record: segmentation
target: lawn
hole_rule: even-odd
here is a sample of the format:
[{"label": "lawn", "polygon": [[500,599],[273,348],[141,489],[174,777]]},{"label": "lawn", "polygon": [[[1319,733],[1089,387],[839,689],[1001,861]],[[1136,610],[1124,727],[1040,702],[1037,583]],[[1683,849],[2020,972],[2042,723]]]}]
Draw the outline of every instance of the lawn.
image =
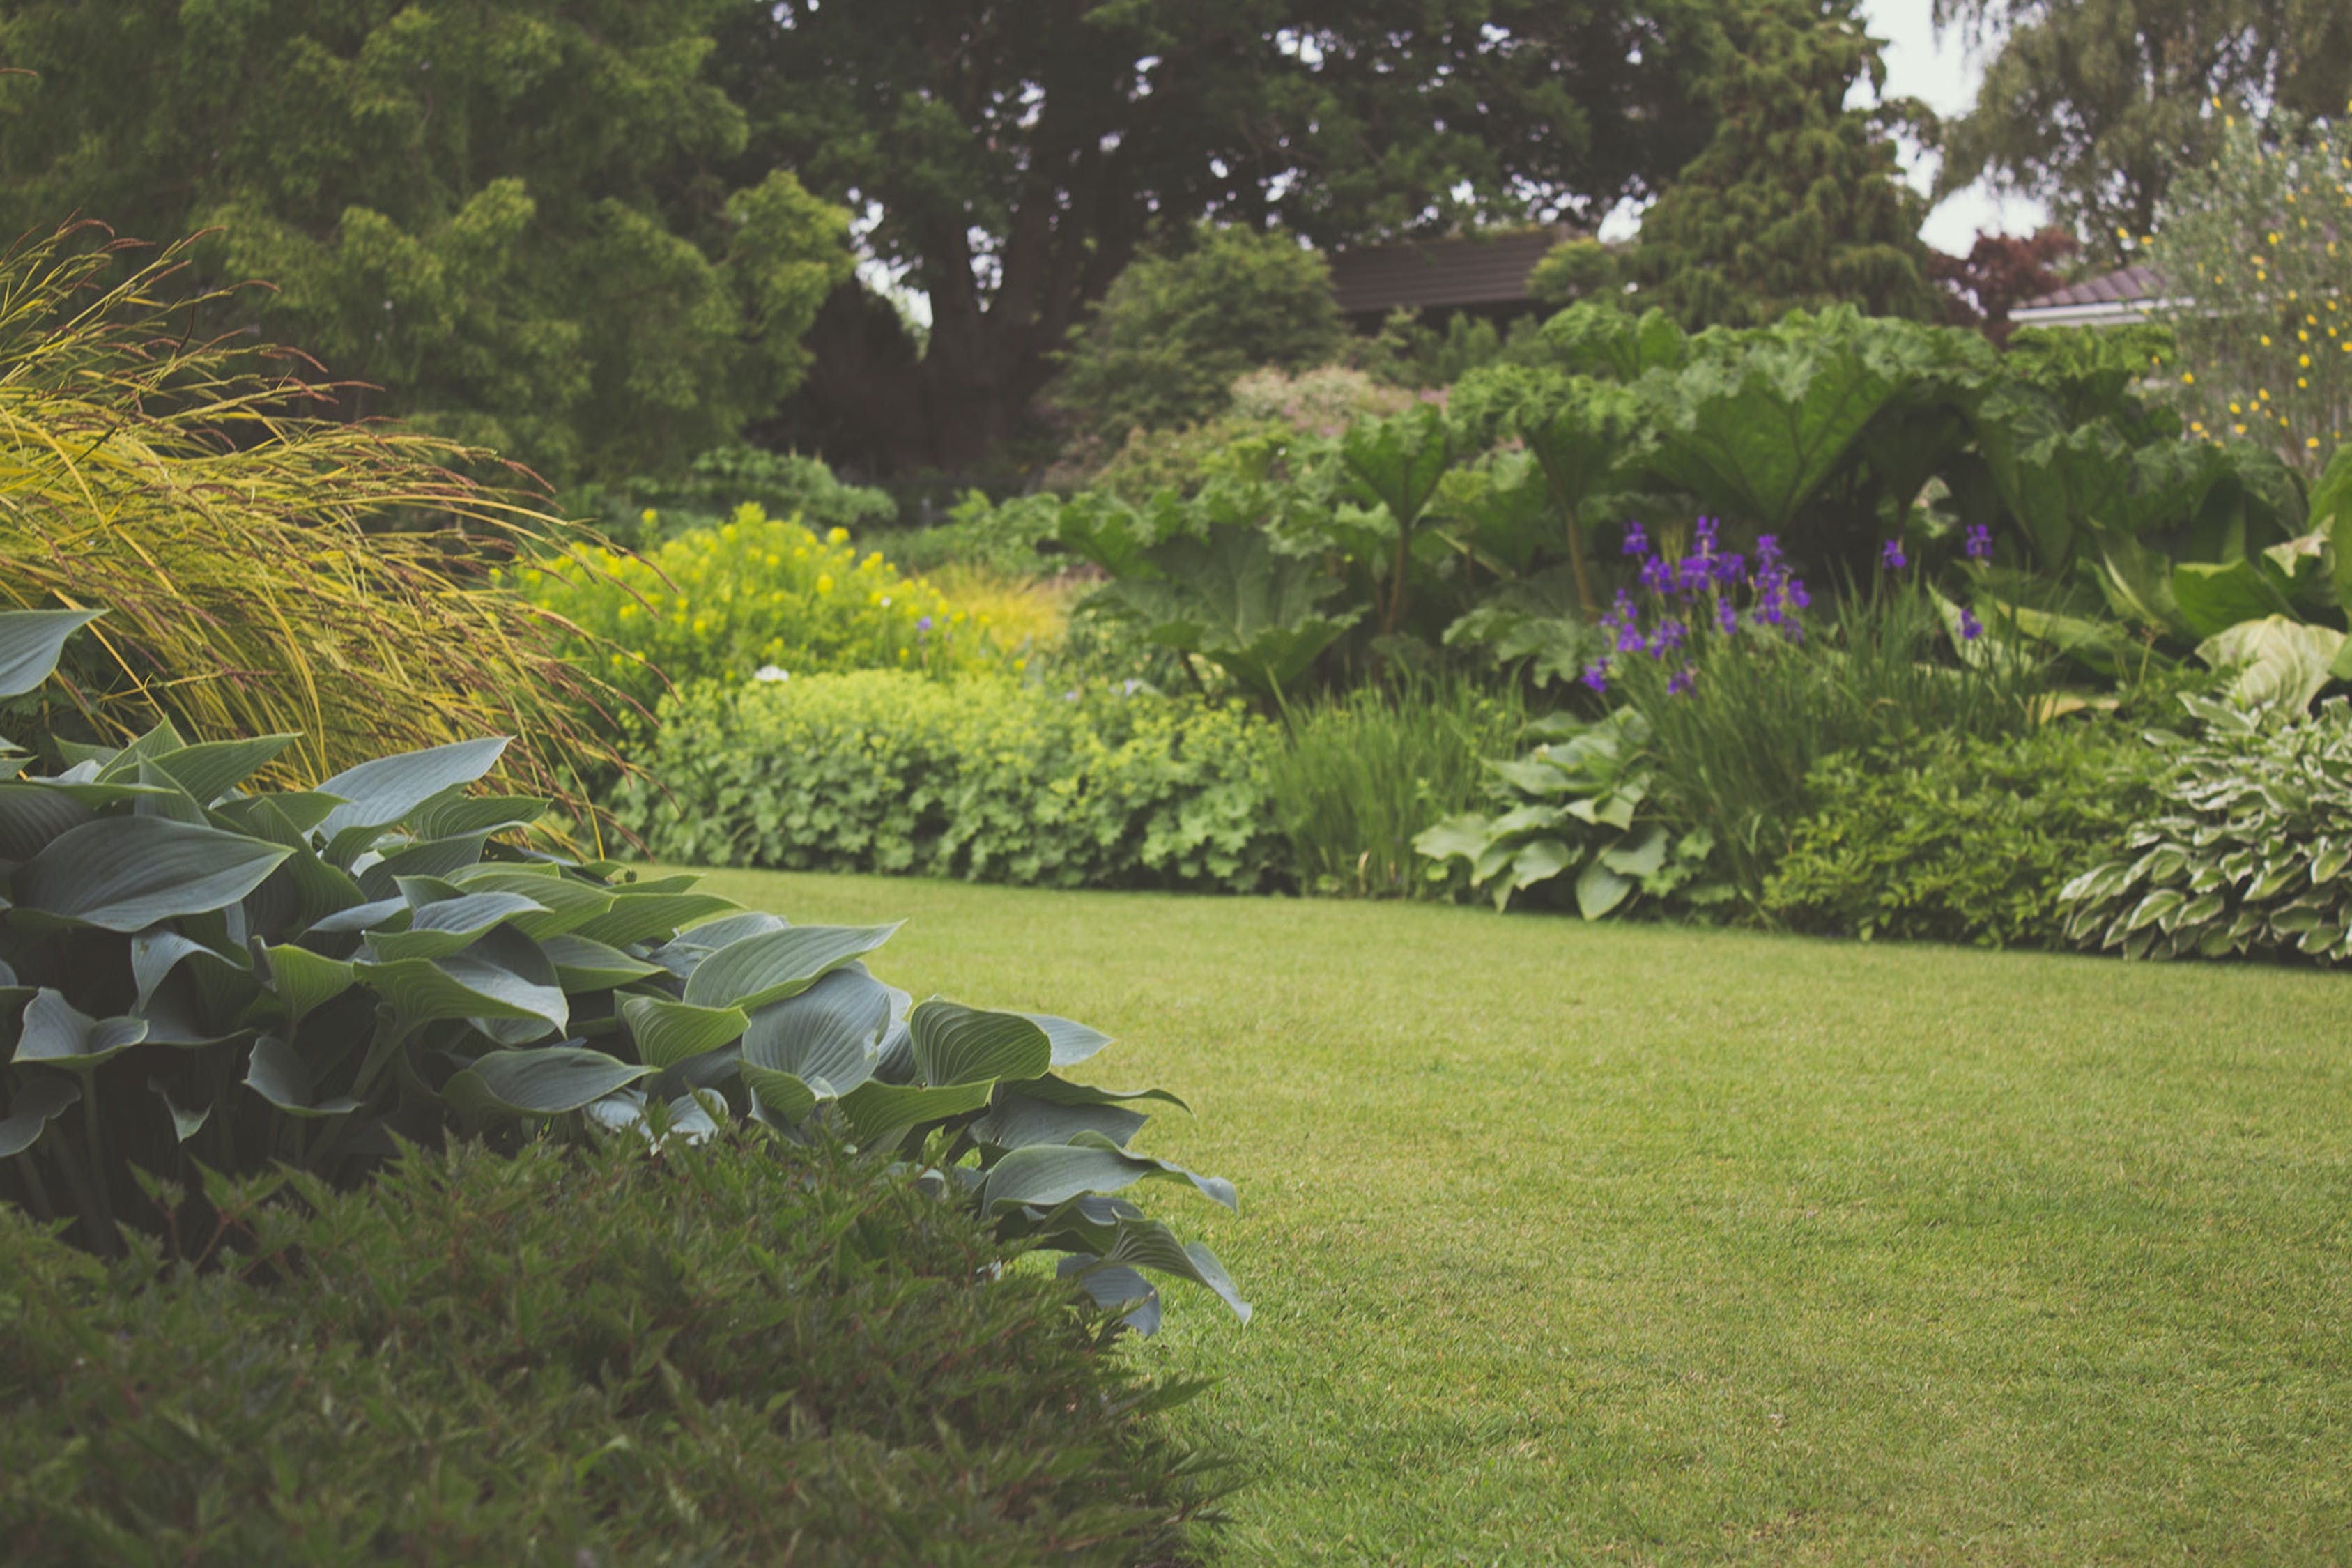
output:
[{"label": "lawn", "polygon": [[1214,1245],[1258,1310],[1244,1329],[1202,1291],[1174,1291],[1170,1329],[1139,1354],[1223,1379],[1182,1416],[1248,1465],[1220,1560],[1255,1563],[2336,1563],[2352,1559],[2352,1040],[2345,978],[2272,970],[1864,945],[1388,905],[1007,890],[902,880],[722,872],[716,889],[805,921],[913,917],[876,968],[915,993],[1070,1014],[1122,1037],[1097,1064],[1100,1081],[1174,1088],[1199,1113],[1156,1121],[1139,1145],[1238,1182],[1239,1216],[1162,1188],[1152,1206]]}]

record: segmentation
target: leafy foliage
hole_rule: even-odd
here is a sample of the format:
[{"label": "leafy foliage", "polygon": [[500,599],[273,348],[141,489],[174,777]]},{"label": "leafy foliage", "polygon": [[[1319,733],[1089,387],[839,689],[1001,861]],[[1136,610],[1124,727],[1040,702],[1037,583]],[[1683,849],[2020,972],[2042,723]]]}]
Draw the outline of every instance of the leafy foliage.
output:
[{"label": "leafy foliage", "polygon": [[[121,750],[86,749],[64,775],[19,778],[0,792],[9,867],[0,942],[0,1005],[7,1008],[0,1156],[15,1155],[4,1192],[40,1212],[69,1208],[84,1246],[113,1251],[149,1173],[178,1176],[191,1159],[232,1174],[280,1159],[331,1177],[361,1174],[400,1137],[433,1142],[454,1130],[506,1146],[587,1123],[700,1136],[738,1117],[798,1134],[818,1114],[869,1148],[925,1150],[1010,1237],[1072,1253],[1071,1271],[1108,1303],[1153,1298],[1133,1268],[1150,1266],[1208,1285],[1247,1315],[1214,1258],[1110,1195],[1146,1179],[1179,1179],[1232,1207],[1232,1187],[1130,1152],[1135,1099],[1058,1078],[1110,1041],[1066,1019],[981,1012],[935,996],[919,1004],[873,978],[860,963],[897,928],[797,927],[694,890],[690,878],[615,882],[611,863],[581,864],[502,841],[545,809],[530,797],[467,795],[505,745],[481,740],[365,763],[304,792],[248,795],[238,786],[289,737],[187,744],[163,727]],[[0,653],[51,646],[67,615],[19,612],[0,620]]]},{"label": "leafy foliage", "polygon": [[1071,1310],[1067,1288],[1018,1266],[970,1210],[835,1147],[730,1135],[698,1146],[674,1137],[652,1159],[633,1138],[583,1151],[535,1143],[510,1160],[462,1145],[443,1156],[411,1151],[353,1194],[277,1173],[174,1194],[163,1237],[110,1264],[67,1248],[0,1205],[0,1473],[13,1553],[51,1564],[449,1560],[510,1563],[1128,1563],[1170,1551],[1213,1493],[1202,1457],[1171,1439],[1154,1413],[1191,1390],[1146,1377]]},{"label": "leafy foliage", "polygon": [[2352,709],[2338,698],[2307,717],[2290,708],[2249,709],[2198,697],[2186,699],[2203,732],[2169,752],[2154,813],[2133,825],[2121,857],[2084,871],[2062,889],[2069,937],[2090,946],[2121,949],[2127,957],[2303,956],[2335,964],[2352,957]]},{"label": "leafy foliage", "polygon": [[732,445],[704,451],[676,476],[635,476],[609,484],[585,483],[566,493],[564,502],[573,512],[592,518],[607,537],[639,550],[654,547],[666,533],[725,521],[743,505],[756,505],[771,517],[793,518],[819,534],[841,527],[856,539],[896,523],[898,510],[889,495],[877,489],[842,482],[819,458]]},{"label": "leafy foliage", "polygon": [[2129,827],[2153,805],[2152,781],[2162,766],[2159,754],[2116,724],[2070,721],[2010,739],[1926,734],[1892,747],[1825,758],[1807,779],[1812,812],[1795,825],[1787,853],[1766,884],[1762,912],[1795,929],[1837,935],[1964,942],[1994,948],[2066,946],[2058,889],[2073,877],[2116,854]]},{"label": "leafy foliage", "polygon": [[0,79],[0,216],[11,236],[88,213],[130,232],[168,237],[207,230],[194,285],[265,276],[278,287],[208,332],[253,324],[377,389],[347,389],[351,413],[403,415],[419,426],[528,462],[555,479],[660,469],[764,416],[807,370],[803,340],[829,290],[850,275],[846,212],[814,199],[780,163],[727,168],[745,149],[749,121],[706,69],[722,0],[646,7],[620,0],[421,0],[394,9],[292,0],[189,7],[172,0],[124,0],[100,15],[68,0],[12,7],[5,37],[12,75]]},{"label": "leafy foliage", "polygon": [[749,503],[726,522],[679,531],[641,558],[584,547],[520,568],[514,584],[532,604],[581,633],[574,646],[583,658],[601,658],[612,682],[650,709],[667,683],[713,677],[744,678],[767,666],[793,676],[867,668],[901,668],[940,675],[1001,667],[1024,650],[1001,647],[988,614],[956,606],[929,582],[903,575],[877,552],[860,553],[839,527],[822,536],[796,520],[772,518]]},{"label": "leafy foliage", "polygon": [[1637,712],[1620,709],[1594,723],[1559,718],[1536,721],[1528,732],[1540,742],[1525,758],[1489,763],[1496,777],[1496,792],[1510,808],[1494,816],[1472,812],[1447,818],[1426,829],[1413,842],[1418,853],[1438,863],[1465,860],[1472,887],[1490,893],[1500,910],[1523,889],[1572,889],[1575,905],[1585,920],[1596,920],[1647,899],[1657,904],[1704,906],[1721,902],[1729,889],[1707,874],[1715,839],[1703,826],[1678,830],[1664,819],[1655,800],[1656,771],[1646,753],[1649,728]]},{"label": "leafy foliage", "polygon": [[1115,279],[1074,344],[1051,398],[1082,429],[1115,440],[1133,428],[1163,428],[1224,413],[1235,378],[1260,365],[1291,372],[1316,366],[1335,354],[1345,334],[1331,297],[1327,260],[1286,234],[1211,225],[1195,230],[1182,248],[1138,258]]},{"label": "leafy foliage", "polygon": [[1791,309],[1848,304],[1873,315],[1931,316],[1935,295],[1926,279],[1927,249],[1917,237],[1927,205],[1900,178],[1895,133],[1926,117],[1908,100],[1850,109],[1849,93],[1862,79],[1883,90],[1885,69],[1853,0],[1748,0],[1721,13],[1723,36],[1700,89],[1717,116],[1711,140],[1677,174],[1643,216],[1636,240],[1622,265],[1643,304],[1663,306],[1686,326],[1768,324]]},{"label": "leafy foliage", "polygon": [[568,657],[588,645],[486,579],[493,563],[569,535],[558,523],[452,471],[486,457],[429,437],[321,418],[311,388],[290,377],[289,362],[251,345],[204,338],[204,319],[238,307],[244,294],[174,303],[181,249],[115,275],[123,247],[89,247],[87,227],[21,242],[0,259],[0,608],[108,605],[111,613],[68,660],[68,679],[0,716],[0,731],[23,741],[53,733],[120,742],[167,718],[201,733],[290,734],[274,776],[316,779],[386,750],[445,742],[491,729],[516,734],[506,765],[523,785],[578,801],[580,774],[619,763],[586,715],[623,705],[614,689]]},{"label": "leafy foliage", "polygon": [[904,872],[1066,887],[1162,887],[1255,892],[1273,882],[1285,858],[1264,771],[1267,727],[1239,711],[1136,689],[1066,692],[991,679],[929,683],[892,670],[767,684],[712,681],[687,688],[663,708],[664,726],[644,780],[624,784],[614,810],[658,856],[681,862],[834,871]]},{"label": "leafy foliage", "polygon": [[2352,126],[2343,119],[2311,121],[2276,110],[2264,121],[2231,117],[2209,162],[2180,174],[2170,189],[2148,257],[2177,301],[2161,312],[2179,343],[2179,398],[2203,416],[2191,429],[2248,436],[2283,450],[2314,477],[2352,431],[2352,247],[2340,243],[2352,200]]}]

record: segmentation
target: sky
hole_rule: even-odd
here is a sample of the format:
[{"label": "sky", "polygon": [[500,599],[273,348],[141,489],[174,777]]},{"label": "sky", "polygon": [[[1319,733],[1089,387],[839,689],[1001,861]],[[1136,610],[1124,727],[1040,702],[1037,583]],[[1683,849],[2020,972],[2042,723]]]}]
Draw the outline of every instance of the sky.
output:
[{"label": "sky", "polygon": [[[1941,115],[1958,115],[1971,107],[1981,73],[1982,58],[1971,57],[1957,29],[1948,30],[1939,41],[1930,21],[1931,0],[1865,0],[1863,6],[1872,35],[1885,40],[1886,94],[1920,99]],[[1979,184],[1954,194],[1935,208],[1922,231],[1927,243],[1944,251],[1965,254],[1979,231],[2028,234],[2046,221],[2046,209],[2039,202],[1996,195]],[[1932,183],[1937,162],[1932,154],[1914,155],[1907,172],[1913,184],[1925,193]]]}]

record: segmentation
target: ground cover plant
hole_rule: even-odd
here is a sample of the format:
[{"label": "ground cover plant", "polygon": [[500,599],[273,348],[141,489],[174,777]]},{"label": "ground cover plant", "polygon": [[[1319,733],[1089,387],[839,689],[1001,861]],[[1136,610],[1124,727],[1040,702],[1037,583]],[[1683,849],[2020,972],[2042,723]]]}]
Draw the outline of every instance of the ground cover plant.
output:
[{"label": "ground cover plant", "polygon": [[733,1136],[647,1150],[632,1136],[578,1150],[538,1142],[511,1159],[475,1148],[409,1153],[356,1193],[277,1173],[235,1183],[218,1178],[127,1258],[109,1265],[47,1237],[26,1216],[0,1205],[0,1510],[14,1560],[67,1565],[400,1562],[619,1563],[1120,1563],[1163,1561],[1231,1471],[1217,1472],[1156,1413],[1188,1385],[1141,1372],[1048,1272],[1022,1267],[976,1215],[924,1189],[912,1173],[816,1145]]},{"label": "ground cover plant", "polygon": [[613,796],[616,820],[656,854],[678,860],[799,869],[898,871],[1064,887],[1150,886],[1245,892],[1265,889],[1281,875],[1283,841],[1273,814],[1266,747],[1274,728],[1238,707],[1165,696],[1130,682],[1081,691],[980,676],[945,683],[891,669],[778,681],[707,681],[689,687],[661,709],[664,723],[643,779],[624,782]]},{"label": "ground cover plant", "polygon": [[1222,1378],[1181,1415],[1247,1469],[1220,1560],[1236,1563],[2335,1563],[2352,1523],[2341,1456],[2352,1443],[2352,1087],[2340,978],[2241,965],[2126,965],[2087,958],[1494,916],[1479,907],[1168,898],[735,872],[710,879],[730,896],[849,924],[911,911],[893,959],[914,983],[1072,1009],[1128,1036],[1134,1071],[1202,1088],[1198,1120],[1167,1130],[1165,1146],[1187,1163],[1253,1173],[1251,1206],[1202,1232],[1255,1290],[1257,1319],[1239,1333],[1212,1313],[1183,1313],[1144,1349],[1150,1363]]}]

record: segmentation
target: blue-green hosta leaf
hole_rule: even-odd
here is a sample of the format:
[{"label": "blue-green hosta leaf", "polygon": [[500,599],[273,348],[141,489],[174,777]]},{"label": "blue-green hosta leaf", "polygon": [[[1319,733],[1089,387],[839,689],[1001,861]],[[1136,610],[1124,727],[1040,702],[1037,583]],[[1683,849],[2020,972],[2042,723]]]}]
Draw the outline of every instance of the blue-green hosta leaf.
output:
[{"label": "blue-green hosta leaf", "polygon": [[410,816],[409,824],[421,838],[436,839],[499,833],[527,826],[545,814],[550,805],[544,798],[519,795],[472,795],[442,794],[427,800]]},{"label": "blue-green hosta leaf", "polygon": [[1152,1089],[1125,1091],[1071,1082],[1050,1073],[1017,1085],[1017,1091],[1027,1097],[1060,1105],[1112,1105],[1141,1100],[1152,1100],[1165,1103],[1190,1113],[1190,1107],[1180,1098],[1165,1089]]},{"label": "blue-green hosta leaf", "polygon": [[240,740],[201,742],[155,756],[152,764],[170,777],[201,805],[209,806],[277,757],[299,737],[289,732]]},{"label": "blue-green hosta leaf", "polygon": [[66,791],[34,783],[0,782],[0,859],[19,862],[31,859],[51,842],[68,831],[91,820],[95,811]]},{"label": "blue-green hosta leaf", "polygon": [[1198,1283],[1216,1293],[1244,1324],[1249,1321],[1253,1310],[1213,1252],[1202,1243],[1183,1244],[1160,1222],[1145,1219],[1121,1220],[1111,1246],[1090,1262],[1081,1262],[1075,1270],[1065,1263],[1060,1271],[1066,1275],[1076,1273],[1083,1282],[1094,1270],[1151,1269]]},{"label": "blue-green hosta leaf", "polygon": [[1510,886],[1515,889],[1531,886],[1551,879],[1576,864],[1577,855],[1563,839],[1545,837],[1529,841],[1521,846],[1510,861]]},{"label": "blue-green hosta leaf", "polygon": [[319,793],[339,796],[343,801],[319,826],[332,844],[350,831],[389,827],[403,821],[411,812],[446,790],[476,782],[494,766],[509,742],[501,737],[450,744],[366,762],[320,783]]},{"label": "blue-green hosta leaf", "polygon": [[133,933],[129,946],[135,992],[134,1010],[143,1010],[163,981],[184,962],[194,959],[240,973],[249,968],[249,961],[242,951],[224,952],[164,926]]},{"label": "blue-green hosta leaf", "polygon": [[1023,1015],[982,1011],[934,996],[915,1006],[908,1018],[917,1077],[930,1085],[1028,1079],[1043,1076],[1053,1064],[1052,1042],[1043,1026]]},{"label": "blue-green hosta leaf", "polygon": [[131,778],[147,793],[133,803],[133,816],[159,816],[194,826],[214,826],[201,803],[152,760],[142,760]]},{"label": "blue-green hosta leaf", "polygon": [[192,1109],[183,1106],[165,1085],[151,1079],[148,1089],[161,1100],[170,1118],[173,1130],[175,1142],[184,1142],[207,1122],[213,1106],[209,1103]]},{"label": "blue-green hosta leaf", "polygon": [[982,1110],[987,1105],[992,1087],[987,1081],[926,1088],[869,1080],[841,1098],[840,1108],[860,1142],[872,1142],[891,1131]]},{"label": "blue-green hosta leaf", "polygon": [[359,1108],[360,1101],[347,1095],[320,1101],[311,1069],[287,1042],[273,1036],[263,1036],[252,1046],[244,1083],[278,1110],[301,1119],[321,1119],[346,1115]]},{"label": "blue-green hosta leaf", "polygon": [[650,891],[626,886],[615,889],[614,903],[608,911],[573,929],[576,934],[620,948],[667,936],[684,922],[735,908],[733,901],[712,893],[671,889]]},{"label": "blue-green hosta leaf", "polygon": [[463,952],[442,958],[355,963],[357,975],[385,998],[404,1024],[410,1026],[449,1018],[533,1019],[547,1026],[540,1033],[561,1032],[569,1021],[568,1002],[542,952],[519,934],[499,929]]},{"label": "blue-green hosta leaf", "polygon": [[[469,835],[457,837],[403,842],[387,840],[381,858],[372,859],[364,854],[352,863],[360,889],[366,899],[381,899],[397,891],[404,881],[420,879],[440,880],[479,862],[488,836]],[[454,884],[446,884],[449,893],[459,891]]]},{"label": "blue-green hosta leaf", "polygon": [[552,867],[542,868],[504,863],[488,863],[467,868],[451,875],[450,880],[468,892],[503,891],[526,897],[541,906],[541,912],[523,915],[510,922],[526,935],[542,941],[561,933],[572,932],[611,910],[615,897],[611,890],[574,878],[562,876]]},{"label": "blue-green hosta leaf", "polygon": [[999,1149],[1009,1150],[1037,1144],[1066,1144],[1081,1133],[1094,1133],[1122,1148],[1149,1119],[1148,1115],[1109,1104],[1056,1104],[999,1087],[987,1111],[967,1129],[979,1142]]},{"label": "blue-green hosta leaf", "polygon": [[699,923],[680,931],[664,945],[664,951],[699,950],[705,956],[749,937],[785,930],[792,922],[767,911],[748,910]]},{"label": "blue-green hosta leaf", "polygon": [[1635,889],[1633,882],[1607,866],[1598,856],[1586,866],[1576,885],[1576,895],[1580,913],[1586,921],[1599,920],[1616,909]]},{"label": "blue-green hosta leaf", "polygon": [[859,970],[842,969],[830,973],[799,995],[755,1009],[743,1034],[743,1058],[747,1083],[753,1068],[792,1075],[819,1098],[837,1098],[872,1078],[881,1037],[892,1022],[889,989]]},{"label": "blue-green hosta leaf", "polygon": [[617,987],[661,972],[657,966],[609,946],[567,931],[541,937],[541,944],[555,970],[559,981],[569,993],[586,993]]},{"label": "blue-green hosta leaf", "polygon": [[622,1062],[604,1053],[575,1046],[551,1046],[535,1049],[491,1051],[455,1076],[443,1090],[446,1100],[469,1120],[479,1124],[525,1116],[554,1115],[586,1108],[653,1074],[653,1067]]},{"label": "blue-green hosta leaf", "polygon": [[304,931],[305,936],[355,934],[373,929],[401,930],[413,915],[413,908],[404,898],[392,897],[341,909],[312,922]]},{"label": "blue-green hosta leaf", "polygon": [[286,1026],[290,1029],[304,1016],[348,990],[356,981],[355,966],[350,962],[326,957],[292,944],[265,947],[261,951],[268,968],[270,984],[286,1011]]},{"label": "blue-green hosta leaf", "polygon": [[146,1038],[148,1023],[138,1017],[93,1018],[73,1007],[61,992],[43,986],[26,1004],[13,1060],[18,1065],[36,1064],[78,1070],[92,1068]]},{"label": "blue-green hosta leaf", "polygon": [[1069,1144],[1029,1146],[1010,1151],[991,1168],[982,1189],[983,1207],[992,1213],[1005,1207],[1049,1208],[1082,1194],[1117,1193],[1144,1179],[1171,1180],[1190,1184],[1205,1195],[1231,1209],[1238,1209],[1237,1198],[1230,1183],[1221,1178],[1203,1177],[1170,1163],[1125,1151],[1099,1135],[1081,1133]]},{"label": "blue-green hosta leaf", "polygon": [[7,1085],[6,1110],[0,1117],[0,1159],[23,1153],[37,1141],[47,1123],[81,1099],[80,1089],[74,1080],[58,1073],[16,1074]]},{"label": "blue-green hosta leaf", "polygon": [[1417,835],[1412,843],[1413,851],[1426,858],[1441,862],[1454,858],[1475,860],[1491,838],[1489,820],[1484,814],[1465,813],[1445,818]]},{"label": "blue-green hosta leaf", "polygon": [[40,687],[54,671],[65,642],[72,633],[101,615],[102,611],[47,609],[20,610],[0,611],[0,698],[21,696]]},{"label": "blue-green hosta leaf", "polygon": [[157,756],[183,750],[187,743],[167,719],[116,751],[100,764],[97,776],[99,782],[113,784],[136,783],[141,764]]},{"label": "blue-green hosta leaf", "polygon": [[440,957],[461,951],[513,917],[544,910],[541,903],[515,892],[492,891],[471,893],[419,906],[404,931],[370,931],[365,935],[373,958],[379,962]]},{"label": "blue-green hosta leaf", "polygon": [[754,1008],[797,994],[835,969],[882,945],[900,926],[896,922],[877,927],[799,926],[749,936],[718,950],[698,964],[686,983],[685,1000],[698,1005]]},{"label": "blue-green hosta leaf", "polygon": [[744,1010],[732,1006],[712,1007],[653,996],[628,996],[621,1000],[620,1009],[642,1060],[656,1068],[668,1068],[717,1049],[742,1037],[750,1021]]},{"label": "blue-green hosta leaf", "polygon": [[814,1110],[819,1099],[814,1089],[796,1075],[744,1060],[738,1065],[742,1080],[753,1096],[756,1116],[772,1126],[788,1127],[799,1123]]},{"label": "blue-green hosta leaf", "polygon": [[1662,868],[1668,843],[1666,835],[1662,827],[1654,824],[1638,838],[1630,843],[1622,842],[1602,852],[1598,859],[1612,870],[1627,877],[1638,879],[1655,876]]},{"label": "blue-green hosta leaf", "polygon": [[1124,1312],[1123,1324],[1146,1337],[1156,1334],[1164,1318],[1159,1292],[1140,1273],[1127,1266],[1106,1264],[1094,1254],[1076,1254],[1063,1258],[1056,1267],[1057,1277],[1075,1279],[1100,1309]]},{"label": "blue-green hosta leaf", "polygon": [[232,797],[215,802],[212,811],[217,824],[283,845],[310,847],[310,833],[341,802],[318,792],[283,792],[265,795]]},{"label": "blue-green hosta leaf", "polygon": [[289,849],[246,837],[159,818],[131,817],[88,822],[59,836],[16,872],[13,894],[16,903],[81,924],[128,933],[175,918],[223,909],[244,899],[289,857]]},{"label": "blue-green hosta leaf", "polygon": [[1050,1066],[1067,1067],[1085,1061],[1113,1043],[1113,1037],[1090,1026],[1057,1016],[1029,1014],[1024,1016],[1046,1033],[1051,1047]]}]

